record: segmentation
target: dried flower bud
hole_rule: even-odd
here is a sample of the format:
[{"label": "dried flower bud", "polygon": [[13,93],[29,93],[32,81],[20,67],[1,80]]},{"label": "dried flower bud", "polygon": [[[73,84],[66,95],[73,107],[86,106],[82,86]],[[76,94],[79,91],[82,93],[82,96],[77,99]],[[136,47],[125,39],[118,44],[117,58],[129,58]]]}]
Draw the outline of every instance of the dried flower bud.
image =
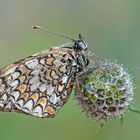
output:
[{"label": "dried flower bud", "polygon": [[113,118],[119,117],[127,111],[133,99],[133,85],[132,78],[125,68],[124,70],[123,65],[117,64],[117,62],[111,62],[108,60],[97,61],[96,68],[95,66],[90,68],[82,77],[78,78],[78,81],[75,92],[75,96],[83,111],[89,116],[97,120],[107,121]]}]

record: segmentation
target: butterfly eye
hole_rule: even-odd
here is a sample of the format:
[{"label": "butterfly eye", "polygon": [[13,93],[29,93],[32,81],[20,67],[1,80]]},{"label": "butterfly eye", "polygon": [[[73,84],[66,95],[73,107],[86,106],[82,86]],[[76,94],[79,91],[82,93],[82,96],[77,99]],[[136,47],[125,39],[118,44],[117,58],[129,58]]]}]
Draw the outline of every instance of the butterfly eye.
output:
[{"label": "butterfly eye", "polygon": [[86,51],[87,49],[87,43],[82,39],[81,39],[75,42],[76,49],[77,48],[81,50]]},{"label": "butterfly eye", "polygon": [[86,51],[87,49],[87,44],[85,40],[82,36],[83,35],[79,34],[79,40],[75,42],[77,43],[75,44],[77,48],[82,49],[80,50]]}]

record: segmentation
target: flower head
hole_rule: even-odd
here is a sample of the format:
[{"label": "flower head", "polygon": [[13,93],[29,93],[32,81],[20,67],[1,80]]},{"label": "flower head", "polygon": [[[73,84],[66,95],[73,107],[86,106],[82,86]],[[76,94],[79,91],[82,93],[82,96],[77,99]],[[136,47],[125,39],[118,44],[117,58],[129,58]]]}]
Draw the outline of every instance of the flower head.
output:
[{"label": "flower head", "polygon": [[113,118],[120,116],[126,112],[133,99],[133,85],[132,78],[125,68],[124,67],[116,62],[112,62],[108,60],[104,60],[96,62],[96,66],[92,66],[88,71],[87,69],[87,73],[82,76],[83,77],[78,78],[78,83],[76,87],[75,94],[75,96],[83,111],[89,116],[97,120],[107,121]]}]

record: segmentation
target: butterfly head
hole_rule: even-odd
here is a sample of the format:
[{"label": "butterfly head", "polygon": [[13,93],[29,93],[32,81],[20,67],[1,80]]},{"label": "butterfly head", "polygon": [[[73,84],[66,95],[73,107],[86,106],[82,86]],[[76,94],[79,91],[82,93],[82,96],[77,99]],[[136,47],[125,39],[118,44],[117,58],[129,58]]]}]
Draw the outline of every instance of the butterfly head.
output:
[{"label": "butterfly head", "polygon": [[77,73],[79,77],[81,75],[84,74],[86,69],[89,64],[89,59],[85,52],[87,49],[87,44],[85,40],[81,35],[80,33],[79,35],[79,39],[74,41],[75,42],[74,47],[75,50],[78,55],[77,56]]},{"label": "butterfly head", "polygon": [[81,35],[80,33],[79,35],[79,39],[75,41],[75,47],[79,49],[79,50],[86,51],[87,49],[87,44],[85,40]]}]

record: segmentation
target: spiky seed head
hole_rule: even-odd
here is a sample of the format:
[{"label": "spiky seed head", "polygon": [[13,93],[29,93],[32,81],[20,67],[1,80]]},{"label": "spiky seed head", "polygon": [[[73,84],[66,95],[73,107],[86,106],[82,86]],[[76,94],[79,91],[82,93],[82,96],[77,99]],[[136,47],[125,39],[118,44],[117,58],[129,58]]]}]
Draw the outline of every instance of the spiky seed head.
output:
[{"label": "spiky seed head", "polygon": [[97,120],[106,121],[111,120],[109,119],[115,118],[120,116],[126,112],[133,99],[133,84],[132,77],[127,71],[124,67],[116,62],[112,62],[108,60],[97,61],[96,67],[91,67],[87,72],[87,74],[85,74],[81,77],[78,79],[78,83],[76,87],[75,94],[75,96],[83,111],[89,116]]}]

